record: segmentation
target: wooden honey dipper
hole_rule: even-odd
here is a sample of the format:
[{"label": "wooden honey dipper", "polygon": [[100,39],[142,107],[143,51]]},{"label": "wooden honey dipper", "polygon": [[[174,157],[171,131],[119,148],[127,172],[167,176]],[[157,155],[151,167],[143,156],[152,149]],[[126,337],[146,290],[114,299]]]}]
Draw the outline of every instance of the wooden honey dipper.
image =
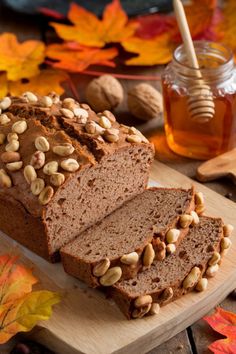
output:
[{"label": "wooden honey dipper", "polygon": [[215,111],[215,106],[211,89],[204,81],[200,70],[192,39],[186,17],[183,5],[180,0],[173,0],[173,5],[176,16],[177,22],[180,30],[184,45],[187,56],[188,63],[190,67],[194,69],[195,78],[198,81],[190,86],[189,89],[188,108],[191,118],[196,121],[204,123],[210,120],[214,117]]}]

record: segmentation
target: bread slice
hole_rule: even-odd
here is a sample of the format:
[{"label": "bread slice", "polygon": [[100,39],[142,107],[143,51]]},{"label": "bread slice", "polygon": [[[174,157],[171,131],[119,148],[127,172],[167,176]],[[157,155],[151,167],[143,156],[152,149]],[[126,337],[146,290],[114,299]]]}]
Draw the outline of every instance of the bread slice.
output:
[{"label": "bread slice", "polygon": [[[188,227],[181,229],[179,225],[179,219],[183,214],[187,214],[194,209],[194,190],[158,188],[150,188],[124,205],[120,208],[104,219],[98,224],[90,228],[81,234],[73,241],[68,244],[61,249],[61,257],[65,271],[70,274],[84,281],[92,287],[96,287],[100,285],[105,285],[103,276],[108,269],[108,275],[114,268],[116,272],[115,279],[110,279],[108,283],[116,281],[120,279],[128,279],[136,275],[138,271],[148,268],[151,264],[155,256],[159,260],[164,259],[169,248],[172,253],[180,241],[188,231]],[[175,240],[175,244],[171,243],[166,247],[167,242],[166,237],[167,233],[170,229],[179,233],[179,237]]]},{"label": "bread slice", "polygon": [[[207,279],[202,277],[213,277],[218,269],[218,264],[220,261],[220,254],[218,254],[223,252],[226,236],[223,240],[223,224],[221,219],[208,217],[200,217],[200,223],[191,228],[187,236],[183,239],[175,253],[171,255],[161,262],[154,261],[151,268],[139,274],[131,280],[123,280],[117,283],[110,288],[110,294],[121,310],[128,318],[140,318],[147,314],[153,314],[158,311],[159,305],[162,306],[178,298],[188,292],[196,288],[200,291],[206,287],[207,283]],[[226,241],[230,241],[227,237]]]}]

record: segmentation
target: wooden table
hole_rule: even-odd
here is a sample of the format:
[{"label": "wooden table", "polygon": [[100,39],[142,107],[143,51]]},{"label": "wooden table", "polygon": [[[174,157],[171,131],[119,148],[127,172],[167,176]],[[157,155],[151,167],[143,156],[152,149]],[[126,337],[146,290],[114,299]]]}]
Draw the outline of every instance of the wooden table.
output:
[{"label": "wooden table", "polygon": [[[163,129],[163,122],[162,118],[157,119],[145,124],[136,120],[127,113],[127,107],[125,103],[115,111],[121,121],[130,124],[134,124],[144,132],[154,142],[157,151],[156,158],[182,173],[194,179],[197,167],[201,161],[195,161],[185,158],[180,157],[170,151],[167,145]],[[166,354],[175,353],[186,354],[190,353],[199,354],[211,353],[206,347],[213,341],[220,338],[204,321],[200,320],[162,345],[152,350],[149,354]],[[30,17],[11,12],[0,5],[0,33],[5,32],[12,32],[16,34],[20,40],[32,38],[43,39],[50,37],[50,33],[48,29],[46,20],[39,17]],[[207,183],[207,186],[221,194],[231,198],[232,200],[236,201],[236,187],[229,179],[223,179],[219,181]],[[77,74],[73,79],[78,91],[81,100],[83,100],[83,93],[85,88],[91,77],[84,75],[79,75],[79,81]],[[154,68],[145,69],[121,68],[122,72],[145,74],[159,75],[161,68]],[[224,308],[231,311],[236,312],[236,296],[231,295],[223,301],[220,305]],[[135,85],[137,81],[131,81],[121,80],[122,84],[125,90],[125,95],[129,88]],[[153,81],[151,84],[160,89],[160,81]]]}]

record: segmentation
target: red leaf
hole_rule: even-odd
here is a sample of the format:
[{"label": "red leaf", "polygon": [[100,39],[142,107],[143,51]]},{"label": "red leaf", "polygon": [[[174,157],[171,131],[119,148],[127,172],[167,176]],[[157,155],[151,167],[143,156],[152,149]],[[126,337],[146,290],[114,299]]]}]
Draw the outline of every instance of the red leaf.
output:
[{"label": "red leaf", "polygon": [[175,28],[176,23],[173,16],[167,15],[154,14],[150,15],[140,16],[136,18],[136,22],[138,22],[139,26],[137,30],[136,31],[135,36],[136,36],[143,39],[149,39]]}]

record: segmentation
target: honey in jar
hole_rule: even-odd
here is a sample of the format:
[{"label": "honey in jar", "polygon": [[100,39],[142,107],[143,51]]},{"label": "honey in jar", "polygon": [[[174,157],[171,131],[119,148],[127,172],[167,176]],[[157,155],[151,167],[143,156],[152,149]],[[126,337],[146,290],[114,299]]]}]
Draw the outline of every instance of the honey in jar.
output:
[{"label": "honey in jar", "polygon": [[174,53],[172,62],[166,68],[162,76],[165,123],[165,130],[168,144],[172,151],[187,157],[199,159],[208,159],[225,152],[236,146],[236,76],[232,52],[222,44],[197,40],[194,44],[202,77],[205,84],[209,86],[213,95],[213,99],[215,111],[213,118],[206,120],[193,120],[188,109],[189,90],[194,80],[198,80],[193,68],[189,67],[187,63],[187,59],[183,45],[177,48]]}]

